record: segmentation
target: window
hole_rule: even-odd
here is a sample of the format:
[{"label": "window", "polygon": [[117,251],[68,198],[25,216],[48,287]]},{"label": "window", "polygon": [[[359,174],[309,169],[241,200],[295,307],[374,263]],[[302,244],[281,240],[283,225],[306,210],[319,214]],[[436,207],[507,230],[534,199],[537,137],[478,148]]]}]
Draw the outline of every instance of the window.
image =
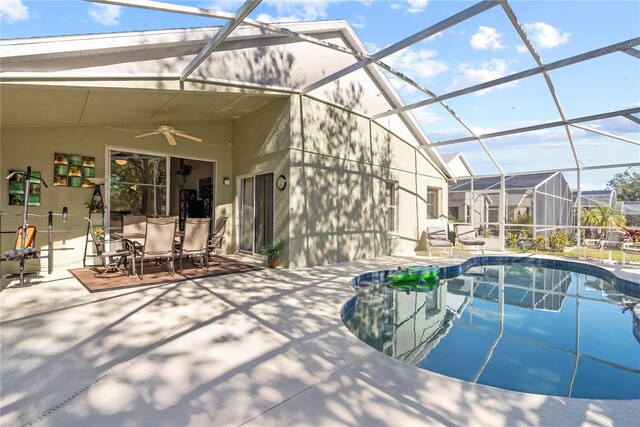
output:
[{"label": "window", "polygon": [[427,219],[438,219],[440,210],[439,207],[439,196],[440,190],[436,188],[427,188]]},{"label": "window", "polygon": [[387,233],[397,233],[397,226],[396,228],[397,221],[397,182],[392,181],[386,182],[386,186],[387,223]]}]

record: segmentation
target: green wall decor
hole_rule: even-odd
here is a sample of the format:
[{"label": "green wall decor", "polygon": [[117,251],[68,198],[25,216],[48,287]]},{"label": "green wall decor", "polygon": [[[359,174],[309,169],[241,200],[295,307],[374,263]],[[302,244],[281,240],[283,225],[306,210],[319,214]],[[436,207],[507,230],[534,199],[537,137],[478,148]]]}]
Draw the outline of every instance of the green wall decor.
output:
[{"label": "green wall decor", "polygon": [[74,154],[54,153],[54,186],[74,187],[83,188],[93,188],[94,184],[87,178],[95,178],[95,157],[91,157]]}]

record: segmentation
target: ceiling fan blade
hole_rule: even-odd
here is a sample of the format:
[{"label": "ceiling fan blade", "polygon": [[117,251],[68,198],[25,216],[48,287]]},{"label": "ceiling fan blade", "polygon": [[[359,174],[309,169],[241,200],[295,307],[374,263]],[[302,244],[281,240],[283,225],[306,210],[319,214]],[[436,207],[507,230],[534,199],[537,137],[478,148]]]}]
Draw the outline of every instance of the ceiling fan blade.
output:
[{"label": "ceiling fan blade", "polygon": [[155,131],[153,132],[152,132],[140,135],[134,136],[134,138],[140,138],[144,137],[158,134],[163,133],[159,131]]},{"label": "ceiling fan blade", "polygon": [[178,145],[175,139],[171,133],[166,133],[165,135],[168,141],[169,145],[174,146]]},{"label": "ceiling fan blade", "polygon": [[191,140],[198,142],[202,142],[203,140],[200,138],[185,134],[180,131],[174,131],[173,134],[177,136]]}]

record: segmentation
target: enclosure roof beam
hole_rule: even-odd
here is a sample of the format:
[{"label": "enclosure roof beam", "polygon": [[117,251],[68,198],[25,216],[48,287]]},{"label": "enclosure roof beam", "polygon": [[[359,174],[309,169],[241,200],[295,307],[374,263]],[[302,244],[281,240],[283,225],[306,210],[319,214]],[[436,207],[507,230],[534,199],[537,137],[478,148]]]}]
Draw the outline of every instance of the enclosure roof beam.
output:
[{"label": "enclosure roof beam", "polygon": [[414,44],[420,41],[439,33],[448,28],[466,20],[495,6],[505,0],[484,0],[423,30],[408,37],[374,54],[368,59],[363,59],[316,82],[302,89],[303,94],[310,92],[329,83],[347,75],[364,67],[372,62],[380,60]]},{"label": "enclosure roof beam", "polygon": [[634,122],[638,124],[640,124],[640,118],[638,118],[630,114],[624,114],[623,117]]},{"label": "enclosure roof beam", "polygon": [[[561,168],[545,170],[540,170],[520,172],[508,172],[506,179],[508,179],[514,176],[529,175],[535,175],[543,173],[568,172],[575,172],[579,170],[575,167],[568,168]],[[589,166],[581,166],[580,170],[584,172],[584,171],[604,169],[621,168],[619,169],[640,166],[640,162],[633,162],[629,163],[608,164]],[[463,183],[471,179],[476,180],[483,178],[498,178],[501,176],[497,174],[481,174],[483,175],[466,176],[457,178],[458,183],[463,182]],[[473,190],[476,191],[485,191],[483,190]]]},{"label": "enclosure roof beam", "polygon": [[182,73],[180,79],[181,81],[185,81],[195,70],[200,64],[206,60],[209,56],[233,31],[259,4],[262,0],[247,0],[236,13],[234,18],[225,24],[216,34],[200,51],[185,68]]},{"label": "enclosure roof beam", "polygon": [[[434,96],[434,98],[416,102],[405,106],[384,112],[376,115],[374,119],[380,118],[432,104],[441,100],[446,100],[511,82],[542,73],[542,68],[536,67],[534,68],[496,79],[438,96]],[[633,46],[640,44],[640,37],[638,37],[618,43],[564,59],[546,65],[545,70],[550,71],[592,59],[612,53],[621,51],[625,52]]]},{"label": "enclosure roof beam", "polygon": [[640,51],[631,47],[630,47],[627,49],[622,50],[623,52],[628,54],[638,59],[640,59]]},{"label": "enclosure roof beam", "polygon": [[571,124],[570,126],[590,132],[598,134],[605,136],[622,141],[637,145],[640,145],[640,142],[635,140],[616,135],[611,133],[579,125],[575,124]]},{"label": "enclosure roof beam", "polygon": [[[509,129],[509,130],[502,131],[479,135],[480,138],[486,139],[516,134],[562,126],[566,123],[562,121],[554,121],[525,127]],[[620,110],[611,112],[571,119],[567,120],[566,124],[572,124],[591,121],[599,120],[612,117],[621,116],[625,116],[640,112],[640,107],[636,107],[628,109]],[[476,140],[474,136],[467,137],[437,142],[430,144],[431,147],[443,146]]]}]

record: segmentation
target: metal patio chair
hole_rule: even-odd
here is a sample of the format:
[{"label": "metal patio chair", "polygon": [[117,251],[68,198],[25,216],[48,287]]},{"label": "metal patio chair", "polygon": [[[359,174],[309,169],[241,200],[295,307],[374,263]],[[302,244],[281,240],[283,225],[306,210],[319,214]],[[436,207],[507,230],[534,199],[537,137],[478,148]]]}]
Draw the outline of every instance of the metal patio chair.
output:
[{"label": "metal patio chair", "polygon": [[183,257],[188,256],[194,257],[199,256],[201,260],[201,268],[206,266],[206,270],[209,271],[209,260],[208,235],[210,228],[211,218],[187,218],[185,221],[184,236],[181,243],[177,249],[180,262],[180,274],[183,275],[183,265],[182,263]]}]

